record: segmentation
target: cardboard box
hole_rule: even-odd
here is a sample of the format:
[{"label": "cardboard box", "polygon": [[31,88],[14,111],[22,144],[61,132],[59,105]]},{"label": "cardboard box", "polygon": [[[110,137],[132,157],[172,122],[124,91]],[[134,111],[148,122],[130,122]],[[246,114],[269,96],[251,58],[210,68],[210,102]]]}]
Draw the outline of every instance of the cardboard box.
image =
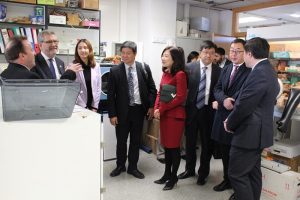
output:
[{"label": "cardboard box", "polygon": [[288,171],[281,174],[263,167],[262,168],[262,197],[266,199],[279,200],[300,200],[300,174],[292,171]]},{"label": "cardboard box", "polygon": [[300,165],[300,156],[299,156],[292,158],[288,158],[278,155],[272,154],[272,156],[271,156],[274,161],[287,165],[291,167],[291,171],[292,170],[296,172],[300,172],[298,170],[298,168]]},{"label": "cardboard box", "polygon": [[144,145],[152,149],[152,151],[155,155],[157,154],[158,142],[157,138],[154,137],[148,134],[145,134],[145,138]]},{"label": "cardboard box", "polygon": [[86,9],[99,10],[99,0],[80,0],[80,4],[79,2],[80,7]]},{"label": "cardboard box", "polygon": [[72,14],[74,13],[67,13],[67,25],[78,26],[80,25],[80,19],[78,14],[76,13]]},{"label": "cardboard box", "polygon": [[154,120],[149,121],[148,132],[148,134],[156,138],[160,137],[159,136],[160,128],[160,121],[157,119],[152,119]]},{"label": "cardboard box", "polygon": [[55,6],[66,7],[67,1],[65,0],[55,0]]},{"label": "cardboard box", "polygon": [[23,3],[27,3],[36,4],[36,0],[7,0],[10,1]]}]

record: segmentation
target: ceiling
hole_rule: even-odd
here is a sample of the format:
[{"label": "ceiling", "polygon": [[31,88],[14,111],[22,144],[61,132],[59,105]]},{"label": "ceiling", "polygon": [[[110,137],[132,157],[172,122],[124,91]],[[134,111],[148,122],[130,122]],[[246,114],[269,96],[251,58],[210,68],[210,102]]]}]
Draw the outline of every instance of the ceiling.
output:
[{"label": "ceiling", "polygon": [[[244,18],[252,17],[256,17],[261,18],[261,21],[241,23],[238,24],[239,31],[246,31],[247,28],[261,27],[272,26],[276,26],[286,24],[300,24],[300,17],[291,17],[290,14],[296,14],[300,16],[300,3],[296,3],[294,4],[286,5],[274,7],[259,9],[251,11],[243,12],[239,14],[239,19]],[[270,2],[275,0],[178,0],[178,4],[183,4],[187,3],[192,6],[205,8],[217,10],[230,10],[234,8],[242,7],[256,4]]]},{"label": "ceiling", "polygon": [[246,6],[253,5],[255,4],[268,2],[275,1],[273,0],[177,0],[178,3],[183,4],[187,3],[193,6],[195,6],[205,8],[209,8],[221,10],[232,10],[230,9]]}]

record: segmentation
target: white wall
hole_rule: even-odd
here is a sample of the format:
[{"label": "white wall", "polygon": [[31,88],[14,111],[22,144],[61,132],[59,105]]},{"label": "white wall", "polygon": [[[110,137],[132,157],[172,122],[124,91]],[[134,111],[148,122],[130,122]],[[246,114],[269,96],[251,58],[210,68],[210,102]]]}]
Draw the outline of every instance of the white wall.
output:
[{"label": "white wall", "polygon": [[161,77],[161,66],[160,55],[163,49],[169,44],[175,44],[176,22],[176,12],[177,0],[101,0],[102,21],[101,34],[101,42],[108,42],[108,56],[111,56],[111,43],[116,42],[120,43],[126,40],[130,40],[135,41],[138,45],[138,51],[137,60],[144,61],[150,65],[155,81],[156,85],[158,85]]}]

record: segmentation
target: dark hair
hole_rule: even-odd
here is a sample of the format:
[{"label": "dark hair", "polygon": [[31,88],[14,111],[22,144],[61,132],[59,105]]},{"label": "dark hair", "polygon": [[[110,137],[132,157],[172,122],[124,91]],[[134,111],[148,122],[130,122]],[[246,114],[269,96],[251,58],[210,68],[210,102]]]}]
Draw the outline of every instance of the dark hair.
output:
[{"label": "dark hair", "polygon": [[197,59],[199,55],[200,54],[196,51],[192,51],[192,53],[191,51],[187,58],[187,63],[189,63],[193,60],[192,59],[196,58]]},{"label": "dark hair", "polygon": [[205,40],[205,42],[204,40],[200,47],[200,51],[202,51],[204,49],[209,49],[214,48],[216,51],[217,47],[213,42],[209,40]]},{"label": "dark hair", "polygon": [[216,53],[220,55],[224,55],[223,56],[225,55],[225,51],[224,48],[220,47],[218,47],[215,52]]},{"label": "dark hair", "polygon": [[241,43],[244,47],[246,43],[246,41],[245,40],[238,38],[236,39],[234,39],[231,43],[231,44],[236,43]]},{"label": "dark hair", "polygon": [[87,46],[89,50],[88,61],[88,65],[92,68],[94,68],[96,66],[96,62],[95,61],[93,49],[91,43],[86,39],[79,39],[77,43],[75,49],[75,61],[74,59],[73,63],[79,63],[83,62],[80,57],[78,51],[78,47],[81,42],[85,43]]},{"label": "dark hair", "polygon": [[255,59],[269,58],[269,55],[270,46],[266,39],[258,37],[256,37],[247,41],[245,45],[245,50],[246,52],[250,52]]},{"label": "dark hair", "polygon": [[179,46],[177,47],[179,51],[180,51],[182,55],[183,63],[185,63],[185,56],[184,49],[181,47]]},{"label": "dark hair", "polygon": [[19,54],[21,53],[25,53],[24,44],[23,46],[23,41],[27,40],[27,37],[23,36],[15,36],[11,38],[10,39],[7,45],[6,46],[5,52],[4,54],[7,61],[8,62],[14,61],[15,60],[19,58]]},{"label": "dark hair", "polygon": [[171,70],[170,72],[172,76],[175,76],[178,71],[185,71],[185,63],[183,58],[182,53],[177,47],[171,46],[169,46],[165,48],[162,53],[161,56],[162,57],[165,51],[169,50],[171,56],[173,61],[173,66],[172,64]]},{"label": "dark hair", "polygon": [[137,52],[137,46],[135,42],[131,41],[126,41],[121,45],[120,50],[121,52],[123,48],[130,48],[133,52],[134,53],[136,54]]}]

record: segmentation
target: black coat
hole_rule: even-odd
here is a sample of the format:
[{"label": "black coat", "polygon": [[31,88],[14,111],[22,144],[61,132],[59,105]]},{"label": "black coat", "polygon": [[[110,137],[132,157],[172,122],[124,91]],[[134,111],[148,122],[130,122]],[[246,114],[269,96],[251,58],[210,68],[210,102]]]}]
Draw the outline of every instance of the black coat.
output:
[{"label": "black coat", "polygon": [[1,73],[1,77],[7,79],[40,79],[40,76],[37,74],[28,70],[25,66],[15,63],[9,63],[8,67]]},{"label": "black coat", "polygon": [[[110,118],[114,117],[118,117],[118,123],[125,123],[127,118],[128,112],[129,103],[128,84],[125,66],[126,64],[122,63],[117,66],[112,67],[110,70],[108,85],[108,104],[109,102],[108,110]],[[157,92],[153,78],[149,66],[145,64],[146,74],[143,68],[141,63],[136,62],[136,67],[138,79],[140,97],[141,99],[142,105],[146,113],[149,108],[153,108],[155,101]]]},{"label": "black coat", "polygon": [[[193,62],[188,64],[187,66],[188,78],[188,93],[186,103],[186,112],[187,116],[186,121],[188,125],[197,113],[196,102],[198,91],[200,79],[200,61],[196,61],[198,62]],[[214,112],[212,108],[212,102],[216,100],[215,99],[213,92],[214,87],[218,80],[219,76],[221,72],[221,68],[217,65],[212,64],[211,79],[211,80],[208,104],[210,107],[212,112],[208,112],[212,114],[212,116],[207,116],[213,119],[213,114]]]},{"label": "black coat", "polygon": [[227,125],[228,129],[234,131],[231,145],[234,146],[247,149],[262,149],[273,145],[273,113],[277,95],[279,91],[279,86],[276,73],[268,60],[263,60],[256,65],[247,78],[241,89],[233,110],[228,117]]},{"label": "black coat", "polygon": [[240,66],[230,87],[229,86],[230,76],[233,68],[233,64],[229,64],[231,65],[226,65],[222,70],[219,80],[214,89],[214,96],[218,103],[218,109],[215,114],[215,117],[212,132],[212,139],[213,139],[223,144],[225,144],[230,145],[232,137],[232,134],[229,134],[225,131],[223,122],[227,118],[231,111],[227,110],[223,105],[224,98],[225,99],[229,97],[236,99],[237,98],[241,88],[246,79],[251,71],[251,69],[246,67],[245,64],[244,64]]},{"label": "black coat", "polygon": [[[42,55],[41,53],[40,53],[35,56],[35,61],[36,65],[31,71],[36,73],[43,79],[52,79],[52,77],[50,69],[45,59]],[[60,79],[64,79],[75,80],[76,78],[76,73],[70,70],[66,70],[65,72],[65,66],[64,62],[60,59],[56,57],[55,56],[55,61],[57,65],[59,72],[61,75]]]}]

